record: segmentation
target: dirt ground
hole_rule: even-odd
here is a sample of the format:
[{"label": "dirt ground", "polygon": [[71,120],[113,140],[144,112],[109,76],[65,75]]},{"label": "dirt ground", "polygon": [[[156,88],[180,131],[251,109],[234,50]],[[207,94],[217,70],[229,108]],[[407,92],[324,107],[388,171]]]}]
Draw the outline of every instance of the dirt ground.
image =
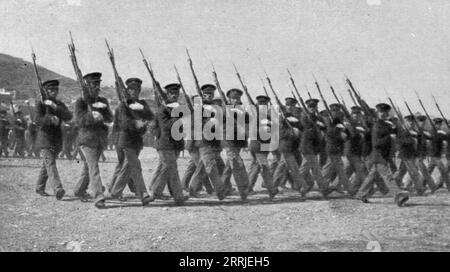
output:
[{"label": "dirt ground", "polygon": [[[301,202],[295,192],[285,191],[270,202],[265,190],[259,187],[259,179],[256,195],[250,196],[248,203],[242,203],[236,194],[221,202],[205,193],[202,198],[189,200],[185,206],[175,208],[172,201],[158,200],[143,208],[127,189],[125,195],[131,198],[126,202],[107,201],[108,209],[98,210],[90,203],[82,203],[73,196],[73,189],[82,168],[78,161],[58,160],[58,167],[67,194],[63,201],[58,201],[53,197],[42,197],[33,192],[41,161],[36,159],[0,159],[0,251],[450,251],[450,193],[445,189],[440,189],[435,195],[411,198],[405,208],[399,208],[393,204],[393,199],[377,197],[369,204],[345,198],[334,192],[328,201],[321,200],[317,192],[310,193],[306,202]],[[147,148],[141,153],[145,181],[148,186],[157,161],[155,149]],[[114,151],[106,151],[108,161],[100,165],[104,184],[111,178],[116,159]],[[182,174],[189,160],[187,155],[179,160],[179,169]],[[46,192],[54,194],[49,187]],[[247,165],[251,161],[246,157]]]}]

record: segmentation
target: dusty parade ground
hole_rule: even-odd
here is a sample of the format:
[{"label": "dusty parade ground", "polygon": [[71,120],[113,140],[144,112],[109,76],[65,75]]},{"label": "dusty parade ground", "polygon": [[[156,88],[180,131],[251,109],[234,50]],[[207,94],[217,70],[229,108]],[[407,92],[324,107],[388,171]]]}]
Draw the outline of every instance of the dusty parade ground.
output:
[{"label": "dusty parade ground", "polygon": [[[67,193],[63,201],[58,201],[53,197],[41,197],[34,193],[34,184],[39,171],[40,160],[32,159],[0,158],[0,251],[7,251],[381,251],[450,251],[450,193],[445,189],[441,189],[433,196],[413,197],[404,208],[396,208],[391,198],[375,198],[372,204],[364,204],[359,201],[344,198],[335,192],[328,201],[321,200],[317,192],[310,193],[308,201],[300,202],[297,194],[291,191],[284,191],[271,202],[258,180],[257,194],[249,197],[248,203],[242,203],[236,194],[221,202],[205,193],[198,199],[190,199],[184,207],[174,207],[171,201],[158,200],[145,207],[126,190],[125,195],[131,198],[126,202],[107,200],[108,210],[98,210],[90,203],[82,203],[73,196],[73,190],[82,166],[75,161],[59,160],[58,165],[63,183]],[[147,185],[156,166],[157,159],[155,149],[147,148],[141,154],[145,180]],[[108,161],[100,165],[104,184],[111,176],[115,165],[115,151],[106,151]],[[179,160],[179,169],[182,174],[188,161],[188,156]],[[247,166],[249,162],[249,156],[245,155]],[[54,193],[48,188],[47,193]]]}]

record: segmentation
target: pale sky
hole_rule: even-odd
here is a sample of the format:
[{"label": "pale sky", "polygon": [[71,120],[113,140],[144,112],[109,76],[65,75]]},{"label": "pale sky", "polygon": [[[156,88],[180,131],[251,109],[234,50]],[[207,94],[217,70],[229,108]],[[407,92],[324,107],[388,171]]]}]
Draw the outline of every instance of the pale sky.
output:
[{"label": "pale sky", "polygon": [[450,86],[450,1],[438,0],[429,1],[419,0],[309,0],[299,1],[267,0],[263,1],[213,0],[172,1],[152,0],[114,1],[88,0],[0,0],[0,52],[30,60],[30,41],[34,47],[40,64],[63,75],[75,78],[66,46],[69,41],[68,30],[72,31],[78,51],[79,61],[83,72],[101,71],[104,75],[104,84],[113,84],[113,77],[104,42],[106,37],[115,51],[119,73],[125,78],[135,76],[142,78],[145,85],[150,86],[150,79],[143,65],[138,49],[142,48],[151,62],[162,85],[177,81],[172,65],[176,64],[190,93],[195,93],[193,82],[186,60],[185,47],[189,48],[199,79],[201,83],[212,83],[210,59],[214,61],[223,89],[240,87],[232,66],[233,61],[243,74],[252,94],[262,94],[262,89],[258,75],[263,76],[263,71],[257,57],[261,59],[281,98],[289,95],[287,68],[294,74],[297,85],[303,92],[306,83],[312,95],[318,97],[311,74],[316,74],[325,96],[334,103],[325,80],[325,75],[350,104],[344,81],[344,74],[348,75],[361,93],[372,105],[377,102],[385,101],[384,87],[403,109],[403,95],[415,111],[420,109],[413,90],[418,90],[432,115],[437,115],[430,93],[435,94],[446,114],[450,118],[450,109],[447,96]]}]

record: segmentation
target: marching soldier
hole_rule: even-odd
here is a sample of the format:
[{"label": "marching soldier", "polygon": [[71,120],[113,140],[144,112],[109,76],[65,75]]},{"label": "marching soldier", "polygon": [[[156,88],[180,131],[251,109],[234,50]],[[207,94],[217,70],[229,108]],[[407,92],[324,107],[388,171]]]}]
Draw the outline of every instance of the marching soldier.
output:
[{"label": "marching soldier", "polygon": [[[427,156],[428,151],[427,150],[427,141],[432,139],[432,134],[425,129],[425,125],[427,117],[423,115],[417,115],[416,118],[418,126],[418,153],[416,161],[417,166],[424,179],[423,182],[424,182],[423,186],[426,190],[427,185],[429,187],[432,193],[434,193],[437,187],[435,183],[433,178],[429,172],[424,162]],[[418,190],[420,189],[415,188]]]},{"label": "marching soldier", "polygon": [[[262,130],[270,133],[271,127],[271,123],[270,110],[268,105],[270,101],[269,97],[262,95],[256,97],[257,102],[256,117],[255,115],[251,118],[256,118],[257,126],[257,139],[250,139],[250,143],[249,148],[251,152],[253,159],[249,169],[249,174],[250,186],[249,191],[252,191],[257,179],[259,173],[261,173],[263,179],[263,183],[267,189],[269,196],[271,199],[279,193],[278,188],[274,185],[273,178],[273,173],[271,172],[267,158],[269,152],[261,149],[261,144],[270,144],[270,139],[266,140],[261,139],[260,134],[261,129]],[[267,115],[266,118],[261,117],[262,111],[267,111]]]},{"label": "marching soldier", "polygon": [[13,132],[15,141],[14,152],[14,156],[19,156],[23,158],[25,154],[25,132],[27,128],[27,124],[25,119],[24,119],[22,111],[18,110],[16,113],[16,117],[14,121],[13,122]]},{"label": "marching soldier", "polygon": [[338,183],[335,188],[339,191],[343,190],[348,192],[349,190],[348,178],[344,170],[344,165],[342,159],[344,151],[344,144],[347,140],[348,136],[348,132],[343,123],[343,117],[340,104],[335,103],[330,105],[331,116],[328,122],[325,137],[326,143],[327,161],[322,171],[322,174],[325,180],[328,184],[332,183],[336,176],[338,177]]},{"label": "marching soldier", "polygon": [[167,101],[167,105],[160,105],[156,117],[155,129],[158,130],[156,142],[156,149],[159,156],[159,160],[157,168],[153,176],[150,187],[151,197],[155,199],[155,194],[159,194],[167,183],[169,191],[173,197],[176,205],[181,205],[189,198],[183,195],[181,184],[178,171],[177,160],[181,152],[184,148],[184,139],[176,140],[172,134],[172,127],[175,122],[179,122],[180,117],[171,116],[172,111],[179,106],[178,101],[181,86],[177,83],[173,83],[165,86]]},{"label": "marching soldier", "polygon": [[[226,119],[226,133],[229,128],[233,130],[233,139],[229,139],[225,138],[226,163],[222,178],[228,193],[231,191],[231,184],[230,180],[232,174],[236,183],[242,200],[246,200],[248,191],[249,181],[248,174],[245,167],[244,162],[240,154],[241,150],[242,149],[247,147],[247,141],[249,116],[242,105],[241,98],[244,92],[239,89],[229,89],[226,94],[229,100],[229,102],[233,108],[229,109],[228,117]],[[227,137],[231,135],[225,134]],[[229,122],[233,122],[230,125]]]},{"label": "marching soldier", "polygon": [[39,150],[36,143],[38,131],[38,127],[35,121],[34,120],[30,120],[30,124],[28,125],[29,143],[28,149],[27,152],[28,157],[32,157],[34,156],[38,158],[40,157]]},{"label": "marching soldier", "polygon": [[[89,185],[92,188],[95,206],[100,209],[106,207],[101,178],[98,164],[100,156],[107,144],[107,140],[108,128],[106,124],[112,122],[113,116],[106,98],[99,96],[101,78],[102,74],[98,72],[87,74],[83,77],[88,86],[89,92],[89,97],[85,100],[81,97],[76,101],[75,108],[75,114],[79,129],[77,142],[80,147],[81,153],[84,158],[83,163],[83,167],[80,179],[75,188],[75,196],[79,197],[83,202],[87,199],[86,191]],[[93,109],[90,112],[89,108]]]},{"label": "marching soldier", "polygon": [[304,181],[301,176],[299,170],[299,160],[297,155],[296,157],[296,152],[298,152],[300,141],[300,120],[293,116],[290,113],[285,115],[291,115],[287,117],[281,121],[280,131],[279,146],[279,150],[281,154],[281,160],[276,169],[274,173],[274,186],[278,187],[283,180],[287,178],[291,181],[292,189],[296,191],[300,191],[304,185]]},{"label": "marching soldier", "polygon": [[8,139],[9,129],[10,123],[7,118],[7,111],[3,109],[0,109],[0,156],[4,156],[7,157],[9,156],[8,147]]},{"label": "marching soldier", "polygon": [[[389,157],[395,136],[393,133],[392,125],[388,120],[391,107],[389,104],[381,103],[376,106],[378,115],[378,120],[374,123],[372,131],[372,150],[369,163],[369,172],[362,185],[357,197],[365,203],[369,203],[368,198],[372,192],[373,183],[377,182],[377,187],[381,190],[382,194],[390,193],[394,195],[394,201],[400,208],[409,198],[409,192],[402,190],[400,190],[394,180],[392,172],[388,164]],[[380,176],[382,180],[375,179]]]},{"label": "marching soldier", "polygon": [[[327,197],[329,193],[328,185],[325,180],[322,174],[319,158],[319,156],[321,149],[321,144],[322,140],[321,131],[325,126],[323,119],[318,112],[317,107],[319,100],[317,99],[308,99],[305,103],[307,106],[309,112],[302,115],[301,120],[303,131],[300,145],[300,149],[303,156],[303,160],[300,169],[300,175],[306,183],[306,185],[302,190],[302,195],[304,196],[313,188],[315,180],[323,196]],[[312,179],[308,176],[312,175]]]},{"label": "marching soldier", "polygon": [[[202,133],[202,140],[196,140],[194,144],[196,148],[192,148],[191,153],[191,158],[199,161],[189,186],[189,191],[191,196],[197,197],[197,193],[204,185],[208,193],[215,191],[217,196],[221,200],[226,197],[227,193],[223,183],[222,177],[225,165],[220,155],[222,149],[221,144],[221,140],[215,138],[210,140],[206,139],[204,133]],[[205,84],[201,87],[202,97],[202,132],[205,124],[213,124],[219,117],[215,116],[215,108],[220,107],[221,109],[221,100],[215,100],[214,97],[216,86],[211,84]],[[203,117],[203,112],[207,112],[213,117]],[[218,128],[217,125],[212,125],[211,132]],[[197,152],[196,147],[198,150],[198,155],[193,152]],[[203,158],[202,155],[201,149],[203,152]],[[210,161],[205,161],[206,159]]]},{"label": "marching soldier", "polygon": [[61,123],[69,121],[72,117],[72,113],[69,111],[64,103],[56,99],[59,91],[59,80],[50,80],[43,83],[43,87],[47,90],[48,96],[43,102],[39,101],[36,106],[36,115],[39,128],[37,139],[38,146],[41,150],[41,154],[43,158],[43,162],[37,182],[36,187],[36,192],[42,196],[49,196],[45,191],[47,180],[50,180],[57,200],[61,200],[65,194],[56,165],[56,159],[62,147],[62,142]]},{"label": "marching soldier", "polygon": [[[111,196],[114,198],[121,197],[124,189],[130,181],[134,183],[134,187],[144,206],[154,200],[147,193],[143,178],[141,164],[138,157],[143,147],[143,136],[146,131],[146,121],[153,120],[153,114],[145,100],[139,99],[141,88],[142,80],[138,78],[128,78],[125,83],[127,87],[126,91],[128,92],[129,100],[121,102],[115,113],[115,119],[117,122],[117,147],[118,153],[123,153],[124,160],[123,160],[114,183],[111,189]],[[135,117],[131,111],[134,111]],[[127,107],[124,103],[128,103]]]},{"label": "marching soldier", "polygon": [[351,130],[349,134],[349,139],[346,143],[345,150],[345,155],[348,161],[348,165],[345,169],[346,175],[350,178],[353,174],[353,179],[349,187],[349,196],[355,196],[359,189],[364,179],[366,173],[366,169],[364,164],[363,157],[364,146],[367,144],[365,140],[368,133],[367,129],[364,125],[362,111],[359,106],[352,106],[351,109],[351,118],[353,122],[352,126],[348,129]]},{"label": "marching soldier", "polygon": [[404,116],[406,129],[399,129],[398,132],[397,140],[399,147],[399,157],[401,160],[400,166],[393,176],[398,186],[402,186],[402,181],[406,173],[408,172],[415,186],[418,195],[422,195],[424,193],[423,182],[422,178],[416,166],[415,161],[418,154],[418,142],[417,138],[418,134],[417,132],[413,130],[413,121],[415,117],[412,115]]},{"label": "marching soldier", "polygon": [[433,121],[436,128],[436,132],[432,135],[431,146],[430,162],[427,169],[429,174],[431,175],[434,169],[437,167],[441,175],[441,181],[437,184],[436,189],[437,189],[443,186],[444,183],[450,191],[450,182],[448,170],[444,165],[441,158],[443,154],[443,149],[446,144],[448,149],[448,135],[443,129],[442,131],[443,119],[441,118],[434,118]]}]

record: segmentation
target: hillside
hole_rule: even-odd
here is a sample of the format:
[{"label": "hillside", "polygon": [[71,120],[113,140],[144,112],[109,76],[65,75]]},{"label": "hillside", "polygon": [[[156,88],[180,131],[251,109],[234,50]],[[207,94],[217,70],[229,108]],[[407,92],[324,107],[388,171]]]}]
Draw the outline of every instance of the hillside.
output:
[{"label": "hillside", "polygon": [[[16,99],[21,100],[31,98],[35,98],[38,93],[37,83],[32,63],[9,55],[0,53],[0,89],[3,88],[7,91],[11,91],[16,90]],[[65,91],[60,93],[60,97],[66,102],[70,102],[79,97],[79,84],[73,79],[61,75],[38,65],[38,70],[42,79],[43,80],[52,79],[56,79],[60,80],[60,88]],[[115,100],[116,96],[115,88],[111,86],[104,86],[102,89],[102,95],[106,96],[107,98]],[[144,88],[141,96],[147,98],[152,97],[150,89]]]}]

